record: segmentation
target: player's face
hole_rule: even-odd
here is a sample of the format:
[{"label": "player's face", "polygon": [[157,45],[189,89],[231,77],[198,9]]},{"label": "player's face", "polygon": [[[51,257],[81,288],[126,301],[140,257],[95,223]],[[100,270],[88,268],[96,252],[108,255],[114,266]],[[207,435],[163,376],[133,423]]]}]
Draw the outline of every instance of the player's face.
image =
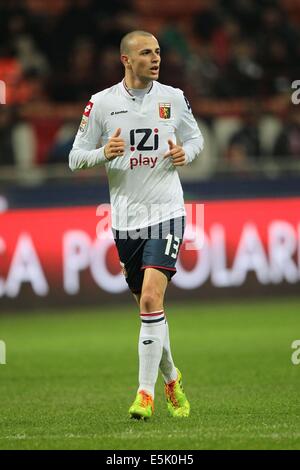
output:
[{"label": "player's face", "polygon": [[159,69],[161,60],[160,55],[160,47],[155,37],[147,36],[137,36],[132,42],[129,55],[128,53],[128,66],[133,80],[146,84],[153,80],[157,80],[159,75]]}]

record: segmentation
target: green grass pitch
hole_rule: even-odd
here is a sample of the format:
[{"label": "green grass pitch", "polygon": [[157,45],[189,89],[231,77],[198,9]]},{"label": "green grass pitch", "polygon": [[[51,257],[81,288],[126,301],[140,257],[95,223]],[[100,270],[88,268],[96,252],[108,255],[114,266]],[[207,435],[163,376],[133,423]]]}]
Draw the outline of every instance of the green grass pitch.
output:
[{"label": "green grass pitch", "polygon": [[300,365],[293,365],[291,361],[293,340],[300,339],[300,299],[279,299],[257,301],[210,303],[170,304],[167,309],[175,363],[182,369],[185,389],[191,403],[191,415],[189,419],[175,420],[168,416],[163,394],[163,383],[160,376],[156,388],[155,411],[153,418],[147,422],[130,420],[127,413],[137,389],[137,341],[139,330],[139,320],[135,305],[94,309],[81,309],[20,314],[2,312],[0,316],[0,339],[5,341],[7,350],[7,365],[0,365],[0,449],[189,449],[300,449]]}]

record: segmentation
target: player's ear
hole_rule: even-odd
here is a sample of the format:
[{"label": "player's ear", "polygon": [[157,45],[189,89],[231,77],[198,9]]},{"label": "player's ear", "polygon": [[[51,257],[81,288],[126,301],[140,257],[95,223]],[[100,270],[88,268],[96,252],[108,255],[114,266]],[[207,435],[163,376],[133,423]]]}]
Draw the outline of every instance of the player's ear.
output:
[{"label": "player's ear", "polygon": [[121,61],[124,66],[129,65],[130,65],[130,60],[128,55],[122,54],[121,57]]}]

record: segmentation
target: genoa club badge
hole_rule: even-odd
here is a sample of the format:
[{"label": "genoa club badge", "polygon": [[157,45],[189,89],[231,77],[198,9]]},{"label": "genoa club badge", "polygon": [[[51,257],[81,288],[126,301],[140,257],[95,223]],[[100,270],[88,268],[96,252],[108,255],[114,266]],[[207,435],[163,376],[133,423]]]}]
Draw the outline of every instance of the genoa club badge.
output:
[{"label": "genoa club badge", "polygon": [[159,103],[159,114],[160,118],[165,119],[170,119],[171,115],[171,104],[169,103]]}]

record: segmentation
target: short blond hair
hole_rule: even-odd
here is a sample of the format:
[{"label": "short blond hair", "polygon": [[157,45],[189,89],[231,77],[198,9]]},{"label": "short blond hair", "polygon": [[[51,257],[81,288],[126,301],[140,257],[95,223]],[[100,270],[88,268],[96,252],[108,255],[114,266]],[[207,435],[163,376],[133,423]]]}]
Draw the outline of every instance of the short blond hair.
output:
[{"label": "short blond hair", "polygon": [[130,51],[130,43],[132,40],[133,39],[138,36],[142,36],[153,37],[153,34],[150,33],[145,31],[140,30],[136,30],[126,34],[122,39],[120,45],[120,53],[123,54],[128,54]]}]

